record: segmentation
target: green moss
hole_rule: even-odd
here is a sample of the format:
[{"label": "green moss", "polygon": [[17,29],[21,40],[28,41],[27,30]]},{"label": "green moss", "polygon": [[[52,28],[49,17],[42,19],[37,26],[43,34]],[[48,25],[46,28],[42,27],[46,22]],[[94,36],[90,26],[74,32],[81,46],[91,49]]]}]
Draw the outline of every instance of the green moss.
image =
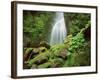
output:
[{"label": "green moss", "polygon": [[89,41],[87,42],[86,42],[83,44],[84,46],[80,48],[79,47],[76,51],[75,50],[73,54],[69,55],[63,66],[65,67],[72,66],[89,66],[91,62],[90,59],[91,58],[90,55],[90,41]]},{"label": "green moss", "polygon": [[47,68],[51,66],[51,62],[46,62],[46,63],[39,65],[38,68]]},{"label": "green moss", "polygon": [[51,53],[55,55],[53,56],[58,56],[62,49],[63,51],[63,49],[67,47],[63,44],[57,44],[59,45],[55,45],[50,48]]},{"label": "green moss", "polygon": [[36,62],[39,62],[44,59],[48,59],[49,54],[47,50],[46,52],[40,53],[39,55],[32,59],[26,62],[29,64],[30,65],[31,65]]},{"label": "green moss", "polygon": [[34,48],[28,48],[26,49],[25,50],[25,54],[27,54]]},{"label": "green moss", "polygon": [[58,58],[54,58],[56,59],[52,59],[45,63],[38,66],[38,68],[45,68],[52,67],[50,68],[57,67],[61,67],[64,61],[62,60],[64,59]]},{"label": "green moss", "polygon": [[26,50],[22,52],[24,52],[23,55],[24,55],[23,58],[24,62],[28,60],[32,50],[34,49],[32,48],[26,48],[28,49],[24,49]]},{"label": "green moss", "polygon": [[40,53],[48,50],[46,49],[48,48],[43,47],[39,47],[39,51]]},{"label": "green moss", "polygon": [[[64,44],[58,44],[50,47],[50,49],[46,49],[45,47],[40,47],[35,49],[37,50],[33,49],[33,50],[38,51],[39,51],[39,54],[35,57],[32,59],[28,61],[27,62],[29,66],[32,66],[34,64],[38,64],[39,69],[41,67],[49,67],[47,66],[52,67],[67,66],[75,66],[88,65],[90,64],[89,59],[90,57],[88,53],[90,53],[89,50],[90,52],[90,48],[89,46],[87,50],[86,48],[89,44],[90,47],[89,43],[86,42],[84,38],[84,34],[83,33],[85,29],[88,29],[86,28],[83,29],[75,36],[70,35],[65,39]],[[29,50],[26,51],[32,50],[30,48]],[[45,50],[44,51],[44,52],[41,51]],[[88,62],[85,61],[88,60]],[[67,56],[67,60],[66,58]],[[48,63],[49,62],[51,63]]]},{"label": "green moss", "polygon": [[35,64],[33,64],[31,68],[32,69],[38,68],[37,67],[37,65]]},{"label": "green moss", "polygon": [[[75,66],[81,66],[90,65],[90,43],[87,41],[91,40],[89,39],[86,40],[84,33],[85,35],[85,32],[90,32],[85,30],[91,26],[90,18],[90,14],[86,14],[68,13],[64,13],[64,15],[65,21],[68,17],[68,20],[64,22],[68,22],[68,34],[65,40],[64,39],[64,43],[55,45],[54,46],[50,46],[46,41],[48,40],[47,38],[51,32],[50,31],[52,25],[53,19],[55,15],[54,14],[56,13],[52,12],[35,12],[37,13],[30,11],[24,11],[23,16],[24,20],[23,21],[24,26],[23,30],[24,34],[23,36],[24,44],[24,55],[25,53],[26,57],[26,58],[29,57],[28,59],[25,59],[25,64],[27,68],[38,68],[59,67],[66,66],[64,67]],[[28,49],[26,48],[25,50],[25,47],[28,47]],[[34,48],[29,48],[29,47],[33,47]],[[32,54],[30,55],[30,52]],[[29,55],[26,55],[27,54],[29,54]],[[88,35],[87,36],[88,38]]]}]

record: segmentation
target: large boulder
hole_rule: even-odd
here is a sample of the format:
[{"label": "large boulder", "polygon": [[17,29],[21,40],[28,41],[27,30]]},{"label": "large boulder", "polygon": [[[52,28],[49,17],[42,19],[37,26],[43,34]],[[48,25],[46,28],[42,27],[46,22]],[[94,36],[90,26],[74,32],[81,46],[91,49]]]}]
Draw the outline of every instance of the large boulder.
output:
[{"label": "large boulder", "polygon": [[28,60],[31,53],[33,49],[34,48],[27,48],[24,54],[24,58],[23,56],[24,61],[27,61]]},{"label": "large boulder", "polygon": [[35,65],[34,63],[31,68],[32,69],[36,69],[37,67],[36,63]]},{"label": "large boulder", "polygon": [[48,61],[48,58],[47,57],[43,57],[39,59],[34,62],[35,64],[39,65],[44,63]]},{"label": "large boulder", "polygon": [[62,67],[62,66],[64,62],[65,61],[61,58],[55,58],[51,60],[50,59],[51,65],[51,67],[54,68],[58,67]]},{"label": "large boulder", "polygon": [[46,62],[37,66],[39,67],[37,68],[47,68],[51,67],[51,62]]},{"label": "large boulder", "polygon": [[34,58],[36,56],[42,52],[46,52],[44,51],[48,50],[44,47],[39,47],[37,48],[27,48],[24,54],[24,61],[27,61]]},{"label": "large boulder", "polygon": [[50,45],[45,41],[41,41],[39,45],[41,48],[41,46],[46,48],[49,49],[50,49]]},{"label": "large boulder", "polygon": [[67,57],[67,51],[68,50],[65,49],[61,50],[58,56],[64,59],[68,58]]}]

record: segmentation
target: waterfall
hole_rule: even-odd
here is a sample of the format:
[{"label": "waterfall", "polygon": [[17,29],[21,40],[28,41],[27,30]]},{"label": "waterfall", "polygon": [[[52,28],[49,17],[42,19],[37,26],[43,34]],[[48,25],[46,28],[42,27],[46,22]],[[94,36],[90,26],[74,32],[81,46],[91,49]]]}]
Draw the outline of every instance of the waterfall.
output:
[{"label": "waterfall", "polygon": [[63,43],[64,40],[67,34],[66,29],[64,18],[64,16],[63,12],[57,12],[55,17],[54,24],[52,28],[51,34],[50,45],[60,44]]}]

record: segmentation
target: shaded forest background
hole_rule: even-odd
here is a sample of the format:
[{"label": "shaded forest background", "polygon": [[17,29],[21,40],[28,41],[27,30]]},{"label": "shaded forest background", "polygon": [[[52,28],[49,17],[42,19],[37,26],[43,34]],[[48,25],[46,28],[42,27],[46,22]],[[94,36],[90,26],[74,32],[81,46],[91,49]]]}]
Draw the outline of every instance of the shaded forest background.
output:
[{"label": "shaded forest background", "polygon": [[33,68],[31,69],[38,68],[48,68],[59,67],[84,66],[90,66],[91,64],[91,59],[90,55],[91,49],[91,18],[90,20],[91,15],[86,13],[64,13],[64,17],[67,30],[68,33],[65,40],[64,39],[64,43],[59,45],[50,46],[49,41],[50,43],[50,36],[52,27],[53,27],[55,15],[55,12],[37,11],[25,11],[24,9],[23,14],[23,53],[23,67],[24,69],[28,69]]}]

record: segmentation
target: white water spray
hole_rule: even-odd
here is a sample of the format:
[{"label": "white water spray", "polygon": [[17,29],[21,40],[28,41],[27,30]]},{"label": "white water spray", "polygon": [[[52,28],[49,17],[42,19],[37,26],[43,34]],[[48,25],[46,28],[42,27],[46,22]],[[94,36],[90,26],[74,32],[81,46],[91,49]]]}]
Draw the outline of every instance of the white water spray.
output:
[{"label": "white water spray", "polygon": [[51,33],[50,45],[60,44],[63,43],[64,40],[67,34],[66,29],[64,18],[64,16],[63,12],[57,12],[55,18],[55,20]]}]

